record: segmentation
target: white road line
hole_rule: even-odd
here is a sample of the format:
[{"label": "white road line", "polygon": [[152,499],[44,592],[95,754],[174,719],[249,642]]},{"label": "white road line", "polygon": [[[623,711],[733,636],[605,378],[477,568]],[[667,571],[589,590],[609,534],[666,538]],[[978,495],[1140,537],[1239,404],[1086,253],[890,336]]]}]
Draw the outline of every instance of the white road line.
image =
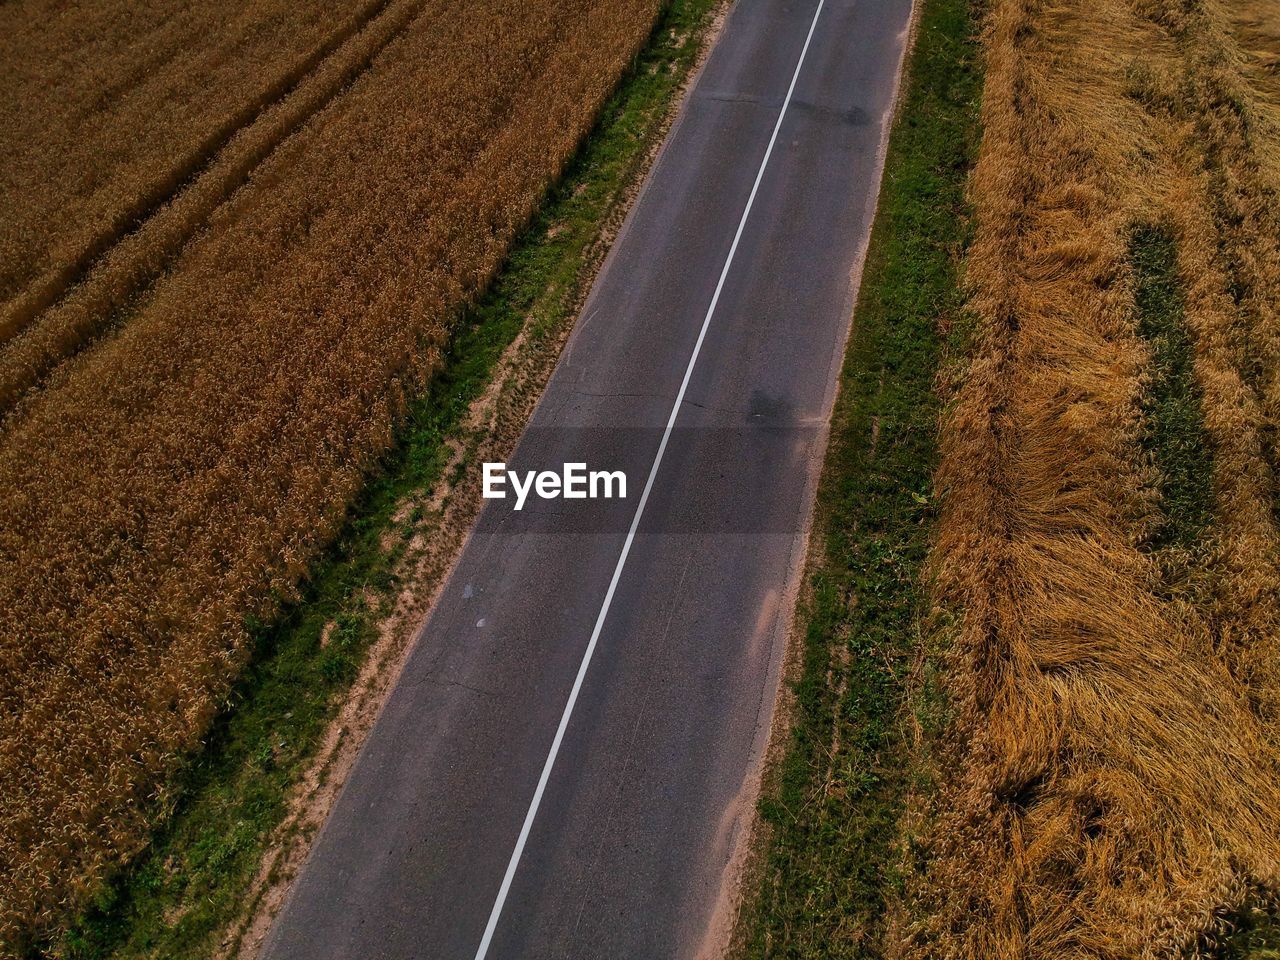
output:
[{"label": "white road line", "polygon": [[476,954],[475,960],[485,959],[496,928],[573,711],[621,576],[706,335],[793,94],[825,1],[819,0],[784,100],[701,327],[641,496],[556,732]]}]

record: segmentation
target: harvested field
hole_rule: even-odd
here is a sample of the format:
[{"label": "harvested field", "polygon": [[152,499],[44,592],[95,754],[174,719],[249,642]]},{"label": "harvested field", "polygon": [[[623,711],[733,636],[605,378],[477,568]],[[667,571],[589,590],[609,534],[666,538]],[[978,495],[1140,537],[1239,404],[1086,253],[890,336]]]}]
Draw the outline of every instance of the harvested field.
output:
[{"label": "harvested field", "polygon": [[[80,906],[108,871],[137,850],[166,800],[166,779],[200,739],[245,656],[246,618],[266,618],[292,591],[384,448],[406,400],[429,377],[453,318],[493,274],[508,245],[592,123],[597,109],[651,29],[655,1],[487,0],[481,3],[392,4],[335,46],[333,54],[209,158],[187,190],[159,210],[129,208],[147,222],[87,255],[77,240],[39,252],[27,233],[4,243],[10,298],[75,260],[76,285],[45,296],[0,358],[10,388],[0,439],[0,484],[11,493],[0,507],[0,941],[15,946]],[[28,353],[13,352],[36,335],[48,338]]]},{"label": "harvested field", "polygon": [[1280,891],[1280,569],[1277,563],[1277,425],[1280,414],[1280,132],[1276,110],[1274,5],[1193,0],[994,0],[987,13],[983,141],[971,188],[977,229],[965,269],[976,342],[943,425],[938,487],[944,498],[931,565],[939,608],[952,613],[946,682],[955,718],[943,745],[942,790],[925,808],[927,867],[916,873],[889,953],[918,958],[1133,958],[1212,955],[1246,905],[1273,903]]}]

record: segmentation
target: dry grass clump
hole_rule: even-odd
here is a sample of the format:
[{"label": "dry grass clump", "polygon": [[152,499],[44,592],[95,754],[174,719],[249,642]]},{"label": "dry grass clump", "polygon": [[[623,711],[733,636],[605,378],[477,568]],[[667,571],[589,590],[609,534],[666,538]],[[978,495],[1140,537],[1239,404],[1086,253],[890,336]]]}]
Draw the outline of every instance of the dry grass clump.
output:
[{"label": "dry grass clump", "polygon": [[[946,496],[933,563],[941,602],[961,612],[949,664],[957,715],[931,840],[931,871],[915,883],[924,918],[903,934],[904,956],[973,958],[1168,957],[1199,952],[1247,895],[1280,893],[1280,610],[1277,606],[1276,435],[1280,380],[1280,139],[1264,83],[1241,49],[1232,10],[1211,0],[994,0],[989,14],[983,145],[972,188],[977,231],[966,271],[978,328],[973,356],[944,428],[939,484]],[[1167,506],[1160,460],[1145,447],[1153,347],[1138,333],[1131,242],[1137,228],[1155,223],[1172,236],[1204,429],[1212,455],[1213,527],[1188,548],[1157,548],[1151,536]]]},{"label": "dry grass clump", "polygon": [[405,394],[429,375],[456,310],[490,278],[511,240],[576,146],[654,21],[655,0],[450,0],[411,20],[349,85],[278,145],[139,299],[117,333],[61,364],[10,412],[0,438],[0,705],[0,943],[15,944],[78,905],[109,868],[136,851],[166,796],[166,776],[201,737],[245,655],[245,615],[263,615],[292,590],[319,546],[334,532],[365,471],[387,446]]},{"label": "dry grass clump", "polygon": [[1268,0],[1237,0],[1226,8],[1233,18],[1236,35],[1241,51],[1244,55],[1246,75],[1262,96],[1266,106],[1280,110],[1280,7]]}]

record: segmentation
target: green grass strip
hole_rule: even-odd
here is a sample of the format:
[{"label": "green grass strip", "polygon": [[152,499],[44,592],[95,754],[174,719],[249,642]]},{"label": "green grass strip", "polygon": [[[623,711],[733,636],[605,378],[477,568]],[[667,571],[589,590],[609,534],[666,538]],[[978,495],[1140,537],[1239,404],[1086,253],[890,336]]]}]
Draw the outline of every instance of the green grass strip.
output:
[{"label": "green grass strip", "polygon": [[744,910],[737,946],[746,957],[836,958],[878,956],[887,893],[895,882],[895,846],[911,764],[903,731],[908,672],[917,652],[924,599],[921,577],[935,513],[932,498],[940,407],[934,380],[947,351],[942,330],[959,331],[964,325],[957,271],[969,234],[964,188],[976,151],[981,72],[968,0],[923,0],[901,108],[892,132],[879,206],[842,379],[815,517],[814,537],[822,552],[811,560],[808,595],[799,620],[805,634],[789,743],[775,779],[759,803],[768,828],[758,899]]},{"label": "green grass strip", "polygon": [[[314,570],[302,599],[275,623],[257,628],[255,653],[201,752],[186,768],[171,800],[172,810],[146,852],[102,891],[95,907],[43,953],[78,960],[113,957],[209,957],[217,950],[219,936],[240,912],[269,837],[286,816],[289,797],[358,672],[376,625],[396,592],[395,565],[399,554],[382,549],[383,534],[396,526],[395,513],[405,497],[432,488],[449,459],[446,439],[457,433],[470,403],[483,391],[502,352],[523,328],[531,338],[555,336],[571,320],[578,293],[589,274],[592,245],[644,162],[679,89],[697,59],[700,36],[718,0],[668,0],[646,46],[603,111],[596,128],[519,241],[489,292],[457,324],[441,371],[411,411],[395,447],[352,510],[346,529]],[[330,621],[337,624],[322,647],[320,635]]]},{"label": "green grass strip", "polygon": [[1175,547],[1189,549],[1201,540],[1212,521],[1214,501],[1212,487],[1213,458],[1203,423],[1201,393],[1194,377],[1193,361],[1194,351],[1186,325],[1184,302],[1177,274],[1176,248],[1172,236],[1164,228],[1146,227],[1136,232],[1131,242],[1130,254],[1135,278],[1135,296],[1139,333],[1150,345],[1152,357],[1151,381],[1142,404],[1147,427],[1144,442],[1159,472],[1162,518],[1150,541],[1151,548]]}]

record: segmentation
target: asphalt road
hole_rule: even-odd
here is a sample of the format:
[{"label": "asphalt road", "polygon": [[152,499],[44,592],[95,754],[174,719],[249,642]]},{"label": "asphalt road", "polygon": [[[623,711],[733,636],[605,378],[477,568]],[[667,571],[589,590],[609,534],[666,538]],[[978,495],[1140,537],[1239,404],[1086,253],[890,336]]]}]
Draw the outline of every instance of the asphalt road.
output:
[{"label": "asphalt road", "polygon": [[910,15],[910,0],[826,0],[815,21],[819,0],[738,0],[619,237],[512,462],[522,469],[559,469],[565,461],[627,473],[625,500],[534,500],[517,514],[510,499],[488,503],[263,948],[271,959],[474,958],[482,948],[497,958],[656,958],[697,956],[719,945],[771,718],[809,512],[879,178],[881,153]]}]

